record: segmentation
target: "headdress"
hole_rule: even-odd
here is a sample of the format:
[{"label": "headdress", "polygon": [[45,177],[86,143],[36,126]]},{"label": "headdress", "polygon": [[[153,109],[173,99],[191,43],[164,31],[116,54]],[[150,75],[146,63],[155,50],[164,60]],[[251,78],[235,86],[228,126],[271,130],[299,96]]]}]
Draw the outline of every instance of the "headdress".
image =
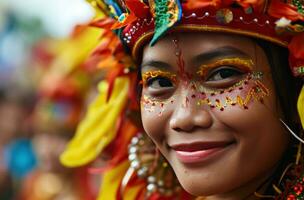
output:
[{"label": "headdress", "polygon": [[[143,45],[150,41],[150,46],[156,43],[165,33],[177,31],[190,31],[199,32],[203,31],[212,32],[222,32],[243,35],[261,39],[280,45],[289,49],[289,65],[294,76],[299,77],[304,77],[304,4],[303,0],[158,0],[154,1],[142,0],[131,0],[117,1],[111,0],[105,1],[97,0],[95,1],[89,0],[95,7],[108,15],[108,17],[95,21],[90,25],[106,29],[115,31],[121,40],[121,44],[129,49],[133,58],[138,59],[139,53]],[[299,99],[298,108],[302,123],[304,127],[303,101],[303,89]]]},{"label": "headdress", "polygon": [[[103,29],[101,43],[92,54],[99,68],[106,69],[106,80],[100,84],[100,95],[90,107],[88,113],[79,127],[76,135],[61,158],[62,162],[70,166],[84,165],[95,159],[98,155],[113,143],[124,144],[121,148],[119,156],[114,156],[112,164],[122,163],[119,167],[126,169],[123,165],[127,155],[121,149],[127,148],[121,137],[130,142],[130,136],[138,131],[132,129],[128,136],[121,134],[124,125],[131,123],[134,129],[134,123],[131,116],[132,112],[136,107],[135,91],[136,87],[136,68],[134,63],[138,61],[143,45],[149,43],[153,45],[164,35],[169,32],[221,32],[242,35],[260,39],[271,42],[289,49],[289,62],[292,73],[297,77],[304,77],[304,0],[171,0],[88,0],[99,12],[103,13],[100,19],[96,19],[89,24]],[[298,109],[302,124],[304,128],[304,87],[298,101]],[[126,118],[129,120],[121,120]]]}]

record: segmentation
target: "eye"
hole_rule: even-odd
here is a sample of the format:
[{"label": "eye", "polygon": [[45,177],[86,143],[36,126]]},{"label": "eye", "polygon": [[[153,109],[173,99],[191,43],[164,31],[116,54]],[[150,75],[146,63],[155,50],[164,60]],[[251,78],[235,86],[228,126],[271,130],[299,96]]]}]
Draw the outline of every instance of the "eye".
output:
[{"label": "eye", "polygon": [[173,85],[172,81],[168,78],[163,77],[159,76],[158,77],[154,77],[147,80],[146,85],[148,87],[155,89],[164,89],[173,87]]},{"label": "eye", "polygon": [[210,73],[206,80],[208,82],[218,81],[222,81],[228,79],[235,78],[239,76],[244,74],[243,72],[239,71],[239,70],[232,67],[222,67],[219,69],[217,69]]}]

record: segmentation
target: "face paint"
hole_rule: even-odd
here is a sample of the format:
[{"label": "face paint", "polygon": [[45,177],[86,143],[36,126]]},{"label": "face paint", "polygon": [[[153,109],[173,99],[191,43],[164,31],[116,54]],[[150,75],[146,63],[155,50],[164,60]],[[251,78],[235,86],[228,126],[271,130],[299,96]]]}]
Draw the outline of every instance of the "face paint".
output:
[{"label": "face paint", "polygon": [[173,42],[175,49],[175,53],[174,53],[177,58],[177,64],[179,71],[179,75],[186,85],[187,83],[188,85],[190,78],[191,80],[191,76],[187,71],[186,73],[185,66],[185,62],[183,58],[182,52],[179,46],[179,42],[178,38],[174,38],[172,42]]},{"label": "face paint", "polygon": [[226,59],[217,60],[216,62],[208,64],[205,64],[199,67],[197,74],[202,77],[205,78],[211,70],[217,68],[221,66],[233,66],[238,68],[244,72],[252,72],[252,69],[254,64],[252,60],[251,59],[235,58],[224,58]]},{"label": "face paint", "polygon": [[142,79],[144,87],[147,87],[148,85],[149,80],[151,80],[151,79],[160,77],[169,79],[172,83],[176,84],[177,81],[176,74],[172,74],[174,73],[158,70],[154,71],[150,71],[146,72],[142,75]]},{"label": "face paint", "polygon": [[150,96],[144,95],[143,95],[141,99],[141,105],[144,110],[148,112],[158,112],[158,115],[162,115],[165,109],[168,104],[173,104],[174,102],[173,96],[169,99],[162,101],[158,99],[149,97]]},{"label": "face paint", "polygon": [[226,89],[218,91],[206,90],[200,90],[201,95],[197,103],[198,106],[208,105],[212,108],[217,108],[222,111],[229,106],[234,106],[238,105],[240,107],[244,109],[248,109],[249,102],[258,101],[263,103],[263,98],[269,95],[269,91],[265,85],[261,81],[262,76],[262,72],[253,72],[248,75],[245,79]]}]

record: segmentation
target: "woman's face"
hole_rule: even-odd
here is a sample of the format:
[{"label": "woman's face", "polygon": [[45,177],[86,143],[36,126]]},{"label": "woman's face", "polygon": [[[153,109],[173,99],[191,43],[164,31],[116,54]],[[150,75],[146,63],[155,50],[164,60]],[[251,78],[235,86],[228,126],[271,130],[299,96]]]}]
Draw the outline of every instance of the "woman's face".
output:
[{"label": "woman's face", "polygon": [[196,196],[227,195],[237,193],[244,196],[247,190],[254,192],[257,188],[274,169],[288,146],[289,137],[284,131],[279,121],[279,112],[269,65],[263,50],[248,38],[226,34],[206,33],[182,33],[168,35],[152,47],[148,45],[144,48],[141,69],[143,87],[141,99],[141,112],[143,125],[145,130],[172,166],[181,184],[187,191]]}]

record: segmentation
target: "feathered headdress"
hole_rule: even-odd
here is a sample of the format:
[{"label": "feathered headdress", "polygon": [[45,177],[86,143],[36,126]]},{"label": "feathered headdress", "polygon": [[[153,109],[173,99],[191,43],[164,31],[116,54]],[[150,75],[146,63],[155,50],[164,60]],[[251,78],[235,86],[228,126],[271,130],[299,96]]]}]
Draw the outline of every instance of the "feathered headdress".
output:
[{"label": "feathered headdress", "polygon": [[[90,25],[104,30],[101,37],[101,43],[92,55],[97,58],[99,67],[107,70],[108,74],[107,79],[100,86],[101,95],[91,106],[88,113],[79,127],[76,135],[61,158],[66,165],[75,166],[86,164],[93,160],[110,145],[118,141],[122,144],[121,149],[126,148],[124,140],[129,142],[132,135],[139,131],[135,129],[125,137],[119,137],[124,123],[130,123],[130,121],[121,122],[123,118],[128,118],[126,114],[132,109],[136,109],[134,96],[135,92],[136,74],[135,66],[132,61],[137,61],[144,44],[149,43],[153,45],[164,35],[168,32],[186,31],[191,32],[222,32],[243,35],[268,41],[289,49],[289,62],[292,73],[297,77],[304,77],[304,0],[88,0],[98,11],[103,13],[102,17],[93,21]],[[298,100],[298,109],[302,124],[304,128],[304,86]],[[123,163],[127,155],[120,150],[120,159],[116,159],[114,163]],[[131,103],[126,100],[130,99]]]}]

